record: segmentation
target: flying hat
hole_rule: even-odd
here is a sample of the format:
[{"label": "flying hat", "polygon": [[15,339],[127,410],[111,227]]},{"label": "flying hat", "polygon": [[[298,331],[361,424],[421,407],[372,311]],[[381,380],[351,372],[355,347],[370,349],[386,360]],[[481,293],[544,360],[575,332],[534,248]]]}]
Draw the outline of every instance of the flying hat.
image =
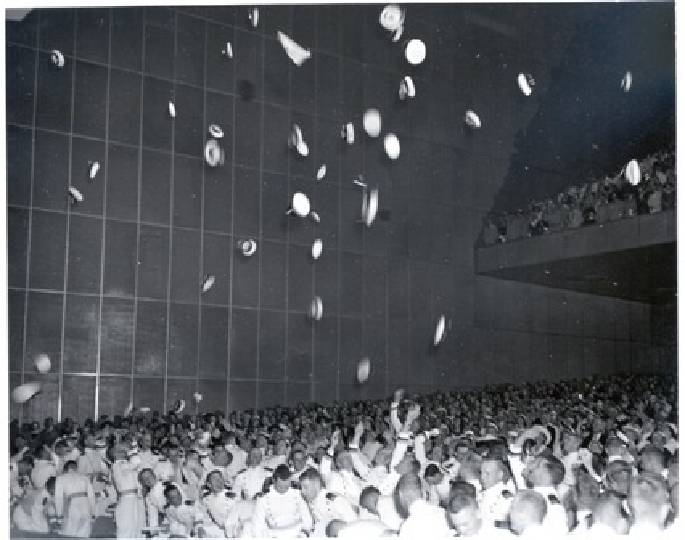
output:
[{"label": "flying hat", "polygon": [[300,66],[311,57],[311,51],[301,46],[281,31],[277,31],[277,38],[287,55],[293,62],[296,66]]},{"label": "flying hat", "polygon": [[311,207],[309,199],[304,193],[300,192],[295,192],[293,195],[291,205],[287,213],[289,214],[294,213],[299,217],[304,218],[308,216],[311,211]]},{"label": "flying hat", "polygon": [[415,65],[421,64],[425,60],[426,54],[426,48],[425,44],[422,40],[418,39],[412,39],[407,42],[405,49],[405,57],[410,64]]},{"label": "flying hat", "polygon": [[632,73],[629,71],[627,71],[621,81],[620,87],[621,85],[621,87],[626,93],[630,91],[632,84]]},{"label": "flying hat", "polygon": [[202,287],[202,291],[203,293],[208,291],[211,289],[215,282],[215,276],[213,275],[206,275],[203,282]]},{"label": "flying hat", "polygon": [[626,166],[625,171],[625,175],[626,179],[630,184],[634,186],[640,183],[641,177],[641,173],[639,165],[636,159],[632,159]]},{"label": "flying hat", "polygon": [[381,131],[382,122],[381,120],[381,116],[378,110],[374,108],[369,108],[364,112],[363,119],[363,126],[368,136],[374,138],[378,137]]},{"label": "flying hat", "polygon": [[304,140],[301,129],[297,124],[294,124],[292,128],[291,132],[289,136],[288,143],[289,147],[295,148],[299,155],[305,157],[309,155],[309,149],[307,144]]},{"label": "flying hat", "polygon": [[465,114],[465,123],[470,127],[477,129],[481,127],[481,122],[478,116],[474,111],[469,109]]},{"label": "flying hat", "polygon": [[176,116],[176,112],[175,103],[174,105],[173,101],[169,101],[168,104],[168,113],[171,118],[175,118]]},{"label": "flying hat", "polygon": [[395,32],[402,27],[405,19],[405,11],[398,4],[389,4],[384,7],[379,16],[379,23],[384,29],[391,32]]},{"label": "flying hat", "polygon": [[370,373],[370,359],[367,357],[363,357],[359,362],[357,368],[357,379],[359,383],[363,383],[367,381]]},{"label": "flying hat", "polygon": [[248,18],[254,28],[258,27],[259,19],[259,10],[257,7],[253,7],[249,12],[248,14]]},{"label": "flying hat", "polygon": [[214,138],[219,139],[224,137],[224,133],[222,129],[219,125],[215,124],[210,124],[208,128],[208,131],[210,135]]},{"label": "flying hat", "polygon": [[257,249],[257,244],[255,240],[251,239],[247,239],[239,242],[238,247],[243,255],[247,257],[253,256]]},{"label": "flying hat", "polygon": [[68,192],[71,198],[73,204],[79,203],[83,202],[84,198],[82,194],[79,190],[72,186],[70,186],[68,190]]},{"label": "flying hat", "polygon": [[130,401],[124,412],[123,416],[126,417],[130,416],[133,410],[133,403],[134,402]]},{"label": "flying hat", "polygon": [[443,313],[439,318],[436,327],[434,335],[433,344],[435,346],[439,345],[442,341],[444,337],[445,329],[445,317]]},{"label": "flying hat", "polygon": [[327,169],[326,164],[322,164],[317,171],[316,176],[317,181],[320,181],[324,179],[326,175]]},{"label": "flying hat", "polygon": [[321,239],[317,238],[318,239],[315,239],[311,247],[311,255],[314,260],[318,259],[321,255],[323,247],[323,243]]},{"label": "flying hat", "polygon": [[400,153],[400,143],[398,137],[393,133],[387,133],[384,139],[384,147],[386,153],[390,159],[395,160],[399,157]]},{"label": "flying hat", "polygon": [[320,217],[318,213],[316,211],[312,210],[309,214],[309,217],[314,221],[317,223],[321,222],[320,221]]},{"label": "flying hat", "polygon": [[22,404],[28,401],[40,391],[41,384],[36,382],[29,382],[21,385],[15,388],[12,392],[12,397],[13,401],[17,403]]},{"label": "flying hat", "polygon": [[227,42],[222,50],[222,55],[230,59],[234,58],[233,57],[233,53],[232,46],[230,42]]},{"label": "flying hat", "polygon": [[310,318],[316,321],[322,320],[323,312],[323,303],[321,297],[315,296],[312,300],[310,305],[309,314]]},{"label": "flying hat", "polygon": [[176,414],[180,414],[185,408],[186,404],[185,400],[181,399],[177,400],[174,406],[174,413]]},{"label": "flying hat", "polygon": [[211,167],[215,167],[224,165],[225,159],[225,152],[220,146],[216,139],[212,138],[207,141],[205,145],[204,154],[206,163]]},{"label": "flying hat", "polygon": [[370,190],[364,187],[362,206],[362,219],[367,227],[371,227],[376,217],[378,206],[378,188],[374,188]]},{"label": "flying hat", "polygon": [[89,161],[89,177],[91,180],[95,179],[100,168],[100,163],[97,161]]},{"label": "flying hat", "polygon": [[350,145],[354,144],[355,137],[354,126],[352,122],[348,122],[342,126],[341,133],[341,138],[347,142]]},{"label": "flying hat", "polygon": [[36,368],[39,373],[44,374],[49,372],[51,368],[51,363],[50,359],[48,355],[44,353],[40,353],[35,357],[34,362]]},{"label": "flying hat", "polygon": [[64,56],[61,51],[55,49],[51,51],[50,58],[51,63],[58,68],[63,68],[65,64]]},{"label": "flying hat", "polygon": [[530,74],[519,73],[517,80],[518,85],[522,93],[526,96],[530,96],[532,92],[532,87],[534,86],[535,82]]},{"label": "flying hat", "polygon": [[201,394],[198,392],[194,392],[193,397],[195,401],[199,403],[203,398],[202,394]]},{"label": "flying hat", "polygon": [[400,83],[399,88],[399,96],[400,100],[404,100],[406,98],[414,98],[416,94],[415,87],[413,80],[410,76],[405,76]]}]

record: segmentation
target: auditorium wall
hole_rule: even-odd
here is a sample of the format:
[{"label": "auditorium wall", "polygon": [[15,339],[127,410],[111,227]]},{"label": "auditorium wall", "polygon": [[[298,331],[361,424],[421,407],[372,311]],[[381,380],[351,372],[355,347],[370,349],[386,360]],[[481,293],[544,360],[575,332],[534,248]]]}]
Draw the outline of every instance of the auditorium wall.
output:
[{"label": "auditorium wall", "polygon": [[[382,397],[399,385],[415,391],[495,382],[567,377],[649,367],[649,306],[590,297],[474,276],[473,245],[507,169],[515,135],[535,112],[536,104],[510,89],[525,42],[522,36],[495,39],[455,6],[409,7],[406,33],[425,40],[429,56],[423,65],[410,68],[378,24],[378,6],[272,6],[261,8],[259,27],[251,28],[245,7],[38,10],[19,23],[7,23],[7,96],[9,288],[9,386],[38,379],[43,391],[24,407],[10,404],[11,417],[78,416],[121,413],[128,402],[160,410],[200,392],[199,410],[247,408],[299,402]],[[562,23],[543,51],[527,56],[542,92],[572,30]],[[383,153],[382,142],[361,133],[361,112],[372,105],[382,111],[384,132],[395,132],[401,140],[401,157],[393,163]],[[361,192],[352,179],[359,174],[380,189],[380,217],[370,229],[360,224]],[[203,164],[203,147],[211,122],[224,128],[225,166],[213,169]],[[274,37],[278,28],[312,50],[312,58],[299,68],[291,63]],[[305,191],[322,220],[319,224],[284,214],[294,191]],[[311,152],[303,159],[287,147],[291,124],[300,125]],[[418,95],[408,103],[397,99],[398,82],[408,73],[414,78]],[[434,326],[441,312],[451,321],[442,347],[431,348]],[[466,107],[478,110],[485,125],[476,133],[464,128],[462,119]],[[365,355],[373,362],[369,381],[362,386],[355,381],[357,361]],[[314,294],[323,298],[324,317],[314,323],[306,313]],[[257,254],[246,259],[235,248],[239,239],[255,238]],[[340,139],[341,125],[354,120],[358,141],[349,146]],[[52,372],[38,375],[32,361],[39,352],[50,355]],[[309,247],[316,237],[323,239],[323,257],[313,262]],[[70,184],[81,190],[84,201],[71,206],[66,192]],[[65,66],[58,70],[48,61],[53,48],[64,53]],[[215,275],[214,288],[201,293],[203,276]],[[90,161],[103,165],[93,181],[88,178]],[[327,177],[315,182],[316,170],[325,162]],[[221,55],[227,41],[233,45],[233,59]],[[172,121],[166,107],[172,99],[178,115]]]}]

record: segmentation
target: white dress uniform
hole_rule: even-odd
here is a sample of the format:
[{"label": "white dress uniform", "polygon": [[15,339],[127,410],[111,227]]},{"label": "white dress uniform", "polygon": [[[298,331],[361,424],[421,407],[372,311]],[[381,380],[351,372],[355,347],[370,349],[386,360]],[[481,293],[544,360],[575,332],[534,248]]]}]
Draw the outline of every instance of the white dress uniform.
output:
[{"label": "white dress uniform", "polygon": [[343,470],[333,472],[325,479],[327,489],[330,491],[346,497],[351,504],[355,505],[359,505],[360,496],[365,484],[363,480],[350,471]]},{"label": "white dress uniform", "polygon": [[204,521],[204,516],[197,504],[189,500],[184,500],[182,504],[178,506],[168,506],[166,512],[169,522],[169,534],[187,538],[194,534],[198,527],[203,525]]},{"label": "white dress uniform", "polygon": [[84,448],[84,454],[79,457],[78,464],[78,472],[88,476],[92,484],[96,499],[96,516],[102,516],[106,515],[106,509],[109,503],[107,491],[107,483],[103,480],[109,476],[109,469],[104,459],[98,449]]},{"label": "white dress uniform", "polygon": [[253,528],[253,519],[256,503],[255,501],[241,500],[236,500],[235,504],[230,510],[224,526],[226,537],[231,538],[251,538],[255,536]]},{"label": "white dress uniform", "polygon": [[236,445],[228,444],[224,446],[228,452],[232,455],[232,461],[230,465],[230,472],[235,476],[240,471],[247,467],[247,459],[248,455],[246,451]]},{"label": "white dress uniform", "polygon": [[438,539],[450,538],[454,537],[454,531],[450,529],[446,519],[445,511],[432,505],[426,501],[417,498],[408,508],[409,517],[404,521],[399,531],[399,538],[405,538],[411,540],[415,540],[423,538]]},{"label": "white dress uniform", "polygon": [[136,538],[141,536],[141,531],[145,521],[145,510],[142,498],[139,497],[138,488],[137,469],[135,465],[126,460],[116,460],[112,466],[112,479],[118,495],[118,500],[115,513],[115,517],[117,533],[117,538]]},{"label": "white dress uniform", "polygon": [[[145,496],[143,501],[144,507],[144,526],[152,528],[160,526],[159,514],[165,514],[165,509],[167,502],[164,493],[165,486],[161,481],[157,481],[153,487],[148,492]],[[186,498],[182,487],[177,485],[182,498]]]},{"label": "white dress uniform", "polygon": [[310,511],[299,490],[290,488],[284,493],[279,493],[273,486],[266,494],[258,498],[256,502],[254,518],[254,532],[257,537],[279,538],[296,537],[304,530],[309,531],[313,529],[313,520]]},{"label": "white dress uniform", "polygon": [[96,507],[94,494],[92,486],[87,476],[78,472],[70,471],[57,477],[55,485],[55,503],[57,514],[63,517],[63,524],[61,532],[64,536],[90,537],[92,525],[92,518],[95,514]]},{"label": "white dress uniform", "polygon": [[225,525],[233,508],[234,508],[238,500],[234,493],[226,489],[216,493],[208,493],[201,497],[200,504],[200,508],[204,515],[204,527],[207,537],[214,538],[221,538],[225,537]]},{"label": "white dress uniform", "polygon": [[152,450],[148,449],[147,450],[141,449],[138,454],[140,461],[139,466],[139,470],[149,468],[153,470],[159,461],[161,457],[160,455],[153,452]]},{"label": "white dress uniform", "polygon": [[36,459],[34,462],[34,467],[31,473],[31,479],[34,486],[39,489],[43,488],[50,477],[57,476],[57,470],[53,460],[48,460]]},{"label": "white dress uniform", "polygon": [[43,489],[36,489],[31,487],[26,489],[19,502],[14,509],[12,516],[12,522],[15,527],[22,532],[35,533],[41,533],[45,534],[49,532],[48,521],[44,510],[43,501],[48,495],[47,490]]},{"label": "white dress uniform", "polygon": [[488,525],[492,526],[496,522],[500,522],[506,520],[514,493],[512,489],[507,486],[502,482],[498,483],[488,488],[481,491],[478,495],[478,502],[482,518]]},{"label": "white dress uniform", "polygon": [[449,501],[451,488],[450,479],[449,475],[443,470],[443,477],[440,483],[436,484],[432,484],[426,483],[428,494],[428,501],[436,506],[440,506],[441,503],[446,503]]},{"label": "white dress uniform", "polygon": [[392,496],[387,496],[381,495],[378,500],[377,504],[378,516],[380,520],[387,528],[397,532],[401,527],[403,520],[397,511],[396,505]]},{"label": "white dress uniform", "polygon": [[314,536],[325,536],[325,529],[330,520],[337,519],[348,523],[357,520],[358,516],[351,504],[346,498],[338,495],[327,490],[322,489],[314,500],[308,505],[314,522]]},{"label": "white dress uniform", "polygon": [[388,528],[379,520],[359,520],[348,524],[339,530],[337,537],[342,538],[350,538],[354,539],[359,538],[377,538],[382,536]]},{"label": "white dress uniform", "polygon": [[223,466],[219,466],[214,464],[211,459],[207,459],[202,462],[203,474],[199,484],[203,485],[206,483],[207,477],[212,471],[216,470],[220,471],[224,480],[224,483],[232,487],[235,479],[235,474],[233,470],[231,465]]},{"label": "white dress uniform", "polygon": [[265,480],[271,476],[271,472],[260,466],[250,467],[238,473],[235,479],[234,486],[235,493],[248,500],[252,500],[256,495],[262,491]]}]

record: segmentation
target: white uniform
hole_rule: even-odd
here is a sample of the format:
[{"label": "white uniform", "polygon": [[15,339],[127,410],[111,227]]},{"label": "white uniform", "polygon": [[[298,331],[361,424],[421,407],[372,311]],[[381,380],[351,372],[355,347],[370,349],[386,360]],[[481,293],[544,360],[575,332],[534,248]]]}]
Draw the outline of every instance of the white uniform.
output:
[{"label": "white uniform", "polygon": [[313,520],[310,511],[299,490],[290,488],[284,493],[279,493],[273,486],[266,494],[258,498],[256,502],[254,518],[254,530],[255,536],[277,538],[297,536],[303,530],[310,531],[313,527]]},{"label": "white uniform", "polygon": [[234,488],[235,493],[248,500],[252,500],[258,493],[262,492],[265,480],[273,474],[260,466],[250,467],[242,471],[235,477]]},{"label": "white uniform", "polygon": [[230,465],[230,471],[234,477],[237,473],[247,467],[247,460],[248,454],[243,449],[236,445],[227,444],[225,447],[228,452],[232,455],[232,461]]},{"label": "white uniform", "polygon": [[381,521],[377,520],[359,520],[346,525],[339,531],[337,536],[340,538],[350,538],[354,539],[359,538],[377,538],[382,536],[387,529]]},{"label": "white uniform", "polygon": [[189,500],[184,500],[182,504],[178,506],[168,506],[166,510],[166,514],[169,520],[169,534],[187,538],[194,534],[198,527],[203,525],[203,513],[196,504]]},{"label": "white uniform", "polygon": [[427,483],[428,497],[428,501],[432,504],[438,506],[442,503],[446,504],[449,501],[451,488],[450,479],[449,475],[445,472],[443,472],[443,477],[440,483],[434,485]]},{"label": "white uniform", "polygon": [[496,522],[505,521],[508,514],[514,492],[502,482],[498,483],[480,492],[478,498],[478,502],[482,518],[487,524],[491,526]]},{"label": "white uniform", "polygon": [[348,523],[357,520],[358,516],[351,504],[346,498],[326,490],[321,489],[314,500],[308,505],[314,522],[314,526],[315,536],[325,536],[325,529],[327,525],[331,520],[336,519],[344,521]]},{"label": "white uniform", "polygon": [[79,457],[78,464],[78,472],[88,476],[92,484],[96,499],[96,516],[102,516],[106,515],[106,509],[110,502],[107,492],[107,483],[103,480],[109,476],[109,469],[104,459],[98,449],[84,448],[84,454]]},{"label": "white uniform", "polygon": [[152,450],[148,449],[147,450],[141,449],[138,454],[140,460],[139,467],[139,471],[145,468],[149,468],[153,470],[159,461],[161,457],[160,455],[153,452]]},{"label": "white uniform", "polygon": [[397,510],[393,497],[381,495],[378,500],[377,504],[378,516],[380,520],[387,528],[397,532],[400,528],[403,521]]},{"label": "white uniform", "polygon": [[225,537],[225,524],[228,519],[232,509],[234,508],[237,502],[235,494],[228,490],[223,490],[217,493],[209,493],[203,496],[200,501],[200,508],[204,515],[204,527],[207,537],[216,538],[221,538]]},{"label": "white uniform", "polygon": [[445,511],[432,505],[422,499],[417,499],[409,505],[409,515],[400,528],[398,537],[413,540],[424,538],[437,539],[451,538],[455,535],[447,523]]},{"label": "white uniform", "polygon": [[325,479],[327,489],[332,492],[337,493],[347,498],[350,503],[358,506],[361,492],[365,486],[364,481],[355,475],[351,471],[343,470],[333,472]]},{"label": "white uniform", "polygon": [[57,470],[53,460],[48,460],[36,459],[34,462],[34,467],[31,473],[31,479],[34,486],[39,489],[43,488],[50,477],[57,476]]},{"label": "white uniform", "polygon": [[40,490],[32,488],[26,489],[20,501],[16,506],[12,515],[12,522],[14,526],[22,532],[37,533],[43,533],[45,534],[49,532],[48,523],[43,504],[43,499],[48,496],[47,490],[43,489]]},{"label": "white uniform", "polygon": [[136,538],[141,536],[141,531],[145,521],[145,510],[142,498],[138,493],[139,484],[138,483],[136,466],[126,460],[117,460],[112,466],[112,479],[118,494],[118,500],[115,513],[115,517],[117,532],[117,538]]},{"label": "white uniform", "polygon": [[224,480],[224,483],[230,486],[233,486],[235,475],[231,465],[223,466],[219,466],[214,464],[211,460],[212,459],[208,459],[203,461],[202,465],[203,469],[203,474],[200,483],[205,485],[207,477],[212,471],[216,470],[220,471]]},{"label": "white uniform", "polygon": [[64,536],[90,537],[92,525],[92,518],[96,512],[95,498],[92,486],[87,476],[77,472],[71,471],[57,477],[55,487],[55,503],[57,514],[63,516],[63,524],[61,532]]},{"label": "white uniform", "polygon": [[554,487],[542,487],[536,486],[532,489],[544,496],[547,506],[547,512],[543,522],[543,527],[551,533],[558,534],[566,534],[568,531],[568,525],[566,512],[560,501],[560,497]]}]

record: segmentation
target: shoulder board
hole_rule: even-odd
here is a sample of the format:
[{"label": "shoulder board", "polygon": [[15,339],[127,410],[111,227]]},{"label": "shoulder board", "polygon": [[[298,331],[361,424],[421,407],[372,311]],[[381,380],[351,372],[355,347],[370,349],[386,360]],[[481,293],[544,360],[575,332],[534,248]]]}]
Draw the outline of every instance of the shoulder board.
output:
[{"label": "shoulder board", "polygon": [[513,497],[513,494],[508,490],[502,490],[501,495],[505,498],[509,498]]},{"label": "shoulder board", "polygon": [[326,499],[327,499],[331,501],[335,500],[337,496],[333,493],[332,492],[328,492],[327,494],[326,492]]},{"label": "shoulder board", "polygon": [[264,470],[271,472],[273,472],[273,468],[269,467],[263,467]]},{"label": "shoulder board", "polygon": [[184,501],[184,503],[186,506],[192,506],[193,504],[193,502],[189,500]]},{"label": "shoulder board", "polygon": [[552,494],[549,494],[547,498],[550,503],[555,504],[560,504],[560,502],[556,495]]},{"label": "shoulder board", "polygon": [[235,474],[238,475],[244,473],[248,470],[247,469],[243,469],[239,471]]},{"label": "shoulder board", "polygon": [[236,497],[236,494],[232,492],[228,491],[225,492],[225,497],[228,498],[232,499]]}]

